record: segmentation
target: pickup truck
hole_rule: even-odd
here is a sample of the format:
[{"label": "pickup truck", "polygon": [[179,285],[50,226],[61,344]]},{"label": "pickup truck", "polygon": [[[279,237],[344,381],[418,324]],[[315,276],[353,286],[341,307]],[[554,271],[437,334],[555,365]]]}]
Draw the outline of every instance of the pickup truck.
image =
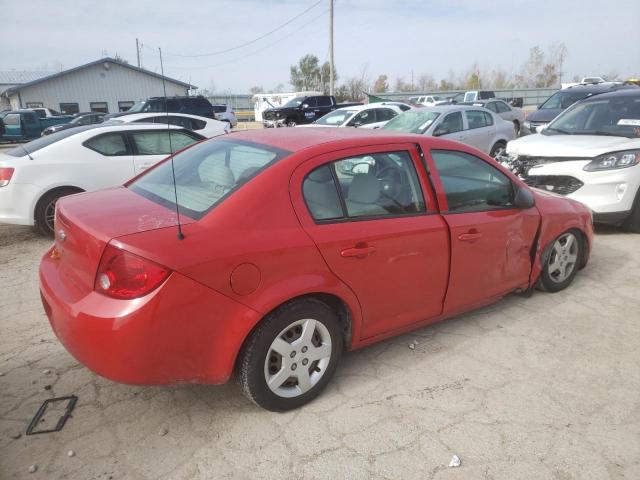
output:
[{"label": "pickup truck", "polygon": [[13,111],[7,111],[0,113],[0,120],[3,124],[0,127],[0,141],[8,142],[25,141],[40,137],[44,129],[50,126],[70,122],[74,116],[59,116],[40,118],[38,114],[32,110],[15,110]]},{"label": "pickup truck", "polygon": [[28,108],[29,110],[33,110],[38,116],[40,118],[56,117],[63,116],[67,116],[55,110],[45,107],[34,107],[32,108]]},{"label": "pickup truck", "polygon": [[356,105],[362,105],[359,103],[349,103],[337,104],[334,96],[321,95],[319,96],[305,96],[295,97],[281,107],[268,109],[262,113],[264,128],[283,127],[283,126],[292,127],[302,124],[309,124],[320,118],[326,114],[339,108]]}]

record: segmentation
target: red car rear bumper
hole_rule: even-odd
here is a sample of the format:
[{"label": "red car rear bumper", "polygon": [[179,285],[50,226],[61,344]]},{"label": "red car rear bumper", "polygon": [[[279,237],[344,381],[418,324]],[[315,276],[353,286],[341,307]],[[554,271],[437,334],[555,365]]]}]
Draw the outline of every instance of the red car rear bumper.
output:
[{"label": "red car rear bumper", "polygon": [[123,383],[145,385],[185,383],[224,383],[231,377],[236,356],[246,335],[259,319],[261,314],[217,292],[175,272],[156,290],[144,297],[132,300],[117,300],[92,291],[81,295],[69,281],[62,278],[58,268],[59,261],[51,258],[48,251],[40,264],[40,287],[43,304],[53,330],[66,349],[80,362],[99,375]]}]

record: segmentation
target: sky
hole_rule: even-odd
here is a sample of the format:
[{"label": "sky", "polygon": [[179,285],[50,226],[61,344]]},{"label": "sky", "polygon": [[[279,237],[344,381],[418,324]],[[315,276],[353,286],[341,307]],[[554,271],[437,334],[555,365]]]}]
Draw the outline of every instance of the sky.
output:
[{"label": "sky", "polygon": [[[119,56],[136,65],[136,37],[142,42],[141,59],[143,67],[160,72],[158,48],[162,48],[166,75],[221,93],[246,93],[253,85],[273,90],[279,83],[289,88],[289,68],[307,53],[315,54],[322,62],[328,59],[329,27],[328,9],[330,0],[193,0],[183,2],[160,0],[55,0],[0,0],[3,22],[0,32],[0,70],[23,70],[71,68],[106,56]],[[574,76],[618,74],[623,78],[640,74],[640,0],[527,0],[335,0],[334,32],[335,64],[340,80],[365,73],[373,80],[379,73],[388,75],[392,85],[398,76],[407,81],[428,73],[438,80],[453,71],[458,75],[469,70],[474,62],[478,62],[481,74],[498,67],[515,74],[527,57],[530,48],[537,45],[547,51],[553,43],[563,42],[569,51],[563,69],[563,78],[569,80]]]}]

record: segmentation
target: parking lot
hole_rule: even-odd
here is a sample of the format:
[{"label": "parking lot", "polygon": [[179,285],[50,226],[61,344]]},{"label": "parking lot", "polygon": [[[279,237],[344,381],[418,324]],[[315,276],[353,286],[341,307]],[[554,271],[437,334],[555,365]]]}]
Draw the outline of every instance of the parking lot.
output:
[{"label": "parking lot", "polygon": [[[31,228],[1,225],[0,236],[0,478],[165,479],[279,478],[496,479],[636,479],[640,477],[640,262],[638,236],[611,229],[598,229],[591,262],[568,289],[556,294],[535,293],[531,298],[511,296],[492,306],[346,355],[326,391],[313,403],[285,415],[267,412],[248,402],[234,385],[143,388],[116,384],[96,376],[76,362],[58,342],[50,328],[40,303],[37,275],[38,261],[50,242],[34,233]],[[71,394],[80,397],[74,413],[61,432],[26,436],[27,425],[44,399]],[[454,453],[462,460],[460,468],[447,467]]]}]

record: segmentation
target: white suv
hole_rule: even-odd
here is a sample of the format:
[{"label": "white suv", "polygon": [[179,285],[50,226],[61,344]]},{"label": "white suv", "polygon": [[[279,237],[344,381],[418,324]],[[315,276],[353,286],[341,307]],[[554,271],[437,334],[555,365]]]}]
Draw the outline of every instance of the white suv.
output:
[{"label": "white suv", "polygon": [[596,223],[607,223],[624,226],[627,230],[640,233],[640,128],[640,89],[629,89],[590,97],[573,105],[550,123],[542,132],[509,142],[502,163],[518,174],[531,186],[570,197],[583,203],[591,209]]}]

